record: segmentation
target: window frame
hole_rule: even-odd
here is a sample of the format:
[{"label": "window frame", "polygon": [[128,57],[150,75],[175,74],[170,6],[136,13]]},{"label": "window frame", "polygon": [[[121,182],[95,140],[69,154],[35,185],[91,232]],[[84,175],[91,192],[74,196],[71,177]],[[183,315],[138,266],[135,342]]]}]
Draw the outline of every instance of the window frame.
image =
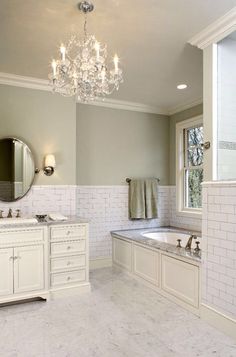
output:
[{"label": "window frame", "polygon": [[[186,171],[185,162],[187,154],[187,150],[185,150],[186,146],[186,135],[184,135],[184,131],[192,127],[199,126],[203,125],[203,115],[197,116],[180,122],[176,124],[176,206],[177,214],[179,215],[191,217],[197,217],[201,218],[202,208],[190,208],[185,206],[185,199],[186,195],[185,184],[185,173]],[[200,166],[204,171],[204,163]]]}]

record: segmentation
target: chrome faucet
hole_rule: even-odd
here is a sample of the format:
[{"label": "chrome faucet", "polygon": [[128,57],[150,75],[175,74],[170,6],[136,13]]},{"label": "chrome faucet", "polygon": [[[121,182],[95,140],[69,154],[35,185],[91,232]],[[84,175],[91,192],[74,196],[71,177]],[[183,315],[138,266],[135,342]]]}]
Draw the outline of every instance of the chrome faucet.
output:
[{"label": "chrome faucet", "polygon": [[193,234],[189,237],[189,238],[187,243],[185,247],[185,250],[191,250],[192,245],[192,241],[193,239],[197,239],[197,236]]},{"label": "chrome faucet", "polygon": [[7,218],[12,218],[13,217],[12,214],[12,209],[10,208],[8,213]]}]

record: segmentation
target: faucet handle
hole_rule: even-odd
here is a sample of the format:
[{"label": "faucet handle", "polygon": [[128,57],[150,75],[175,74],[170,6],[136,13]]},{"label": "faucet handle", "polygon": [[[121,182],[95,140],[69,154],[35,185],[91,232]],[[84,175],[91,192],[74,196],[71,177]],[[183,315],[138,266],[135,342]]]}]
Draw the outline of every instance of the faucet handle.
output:
[{"label": "faucet handle", "polygon": [[20,215],[21,211],[22,210],[18,209],[17,208],[16,213],[17,211],[16,218],[20,218]]},{"label": "faucet handle", "polygon": [[198,241],[196,241],[195,244],[196,244],[196,248],[194,250],[195,252],[199,252],[201,249],[199,247],[200,242]]},{"label": "faucet handle", "polygon": [[3,215],[2,215],[4,211],[2,210],[0,210],[0,218],[3,218]]},{"label": "faucet handle", "polygon": [[181,246],[181,242],[182,240],[181,239],[177,239],[178,244],[177,245],[176,247],[179,248],[183,247]]}]

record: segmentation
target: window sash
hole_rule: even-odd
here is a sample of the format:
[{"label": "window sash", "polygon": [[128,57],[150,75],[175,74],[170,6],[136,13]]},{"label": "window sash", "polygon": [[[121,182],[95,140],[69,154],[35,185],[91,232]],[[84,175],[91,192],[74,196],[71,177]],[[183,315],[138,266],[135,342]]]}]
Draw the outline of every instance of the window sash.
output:
[{"label": "window sash", "polygon": [[202,116],[198,116],[184,121],[176,124],[176,186],[177,190],[176,195],[177,214],[190,216],[195,217],[195,215],[199,216],[202,211],[202,207],[196,208],[187,206],[186,195],[188,195],[188,191],[185,185],[187,171],[192,170],[203,170],[204,164],[198,165],[193,166],[188,159],[188,149],[201,148],[202,150],[202,144],[194,145],[188,145],[188,130],[192,128],[197,128],[203,126],[203,121]]}]

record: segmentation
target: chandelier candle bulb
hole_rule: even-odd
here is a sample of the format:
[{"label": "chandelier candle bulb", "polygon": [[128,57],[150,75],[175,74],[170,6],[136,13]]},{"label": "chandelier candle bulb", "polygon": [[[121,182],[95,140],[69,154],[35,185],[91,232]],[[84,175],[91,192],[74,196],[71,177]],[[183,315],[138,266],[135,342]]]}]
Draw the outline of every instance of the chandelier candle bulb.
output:
[{"label": "chandelier candle bulb", "polygon": [[61,60],[64,61],[65,61],[65,59],[66,49],[64,45],[62,44],[60,47],[61,56]]},{"label": "chandelier candle bulb", "polygon": [[118,65],[119,59],[117,55],[117,53],[114,57],[114,61],[115,73],[118,73]]},{"label": "chandelier candle bulb", "polygon": [[53,77],[57,76],[56,75],[56,69],[57,65],[55,59],[53,59],[51,64],[53,72]]},{"label": "chandelier candle bulb", "polygon": [[99,61],[99,57],[100,53],[99,55],[100,47],[100,46],[99,42],[97,42],[95,43],[96,57],[97,61]]}]

